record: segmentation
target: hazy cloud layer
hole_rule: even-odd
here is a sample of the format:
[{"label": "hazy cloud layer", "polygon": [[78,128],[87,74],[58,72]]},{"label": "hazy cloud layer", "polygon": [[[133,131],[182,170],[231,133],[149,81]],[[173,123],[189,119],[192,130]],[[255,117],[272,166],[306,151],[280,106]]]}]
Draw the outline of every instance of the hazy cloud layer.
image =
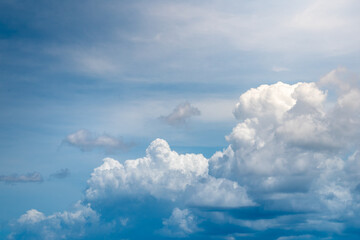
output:
[{"label": "hazy cloud layer", "polygon": [[[211,78],[211,73],[217,68],[221,69],[233,61],[232,56],[226,60],[226,52],[254,53],[258,60],[262,52],[281,56],[277,60],[282,61],[284,53],[289,60],[302,61],[304,55],[315,55],[322,58],[347,55],[360,50],[359,46],[360,34],[357,30],[359,2],[354,0],[340,0],[288,1],[280,0],[275,3],[267,1],[230,1],[225,4],[221,1],[212,0],[210,1],[179,1],[125,2],[109,1],[106,5],[92,0],[87,4],[68,2],[50,3],[46,1],[39,2],[40,7],[34,9],[32,0],[26,3],[6,2],[2,4],[4,11],[2,21],[12,29],[26,25],[27,39],[16,33],[3,41],[17,51],[5,54],[14,61],[26,67],[31,66],[30,56],[36,56],[39,60],[44,59],[39,66],[51,66],[51,70],[70,71],[103,79],[140,79],[144,81],[156,79],[145,77],[144,72],[149,73],[149,64],[164,73],[177,73],[179,69],[184,68],[191,71],[194,67],[210,73],[203,81],[223,82],[222,78]],[[184,77],[173,77],[172,81],[192,81],[191,73]],[[257,60],[264,64],[268,64],[267,69],[278,63]],[[157,78],[156,81],[169,82],[169,74],[163,78]],[[84,30],[85,23],[91,23],[93,28]],[[61,23],[62,29],[56,29],[52,27],[56,23]],[[47,36],[46,41],[39,42],[39,36]],[[66,10],[72,8],[71,14],[63,14]],[[46,11],[52,11],[57,13],[49,16]],[[139,64],[145,68],[138,71]],[[128,21],[135,23],[129,27]],[[72,24],[78,19],[78,24]],[[46,61],[50,58],[56,61]],[[215,58],[215,63],[209,60]],[[46,22],[39,21],[46,18]],[[14,25],[7,23],[14,21]]]},{"label": "hazy cloud layer", "polygon": [[187,121],[191,118],[195,116],[199,116],[201,113],[199,109],[193,106],[190,103],[186,102],[185,103],[179,104],[173,111],[173,112],[166,116],[161,116],[160,119],[166,123],[173,126],[180,126],[186,124]]},{"label": "hazy cloud layer", "polygon": [[3,175],[0,175],[0,182],[11,183],[17,183],[36,182],[43,182],[43,178],[40,173],[36,172],[30,172],[32,173],[22,174]]},{"label": "hazy cloud layer", "polygon": [[[89,180],[84,200],[80,205],[97,218],[81,218],[82,213],[74,214],[81,219],[80,228],[76,220],[74,226],[66,225],[58,228],[54,228],[53,219],[62,222],[66,212],[47,217],[35,210],[31,210],[19,218],[11,236],[22,236],[25,232],[44,239],[43,229],[50,229],[54,239],[59,239],[64,234],[85,238],[92,232],[81,224],[88,223],[100,231],[110,230],[104,234],[110,238],[125,238],[142,239],[146,236],[158,239],[190,237],[196,239],[240,239],[250,237],[254,239],[266,239],[270,234],[275,239],[319,239],[323,238],[344,239],[357,239],[360,224],[357,217],[360,213],[360,178],[357,173],[360,166],[360,147],[358,141],[360,137],[360,90],[358,86],[358,80],[345,69],[339,68],[326,75],[317,83],[304,83],[288,84],[279,82],[271,85],[263,85],[249,90],[242,94],[233,112],[239,122],[226,138],[230,145],[222,151],[216,152],[209,160],[200,154],[179,154],[171,149],[166,140],[156,139],[147,148],[145,157],[121,162],[111,158],[105,158],[102,165],[94,169]],[[333,84],[346,86],[332,93],[328,90]],[[335,94],[331,99],[328,94]]]},{"label": "hazy cloud layer", "polygon": [[67,136],[63,141],[68,144],[72,146],[76,147],[83,151],[90,151],[94,149],[100,149],[104,150],[108,152],[119,150],[126,150],[130,148],[133,144],[125,143],[121,138],[117,138],[106,134],[99,135],[83,129],[78,131]]}]

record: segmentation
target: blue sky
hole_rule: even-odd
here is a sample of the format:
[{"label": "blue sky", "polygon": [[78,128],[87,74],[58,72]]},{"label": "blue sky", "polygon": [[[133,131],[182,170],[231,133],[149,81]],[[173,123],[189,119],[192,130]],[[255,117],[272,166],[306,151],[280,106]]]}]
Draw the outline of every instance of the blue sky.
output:
[{"label": "blue sky", "polygon": [[356,217],[359,213],[360,181],[357,170],[360,166],[359,66],[360,58],[359,4],[356,0],[233,1],[26,1],[4,0],[0,5],[0,239],[132,239],[313,239],[358,239],[360,224]]}]

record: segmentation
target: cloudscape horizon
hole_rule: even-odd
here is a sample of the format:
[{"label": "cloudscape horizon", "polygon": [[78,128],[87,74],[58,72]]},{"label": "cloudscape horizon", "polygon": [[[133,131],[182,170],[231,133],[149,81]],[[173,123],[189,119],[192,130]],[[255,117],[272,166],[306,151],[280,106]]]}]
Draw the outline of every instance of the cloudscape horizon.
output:
[{"label": "cloudscape horizon", "polygon": [[140,1],[81,2],[65,1],[3,1],[0,5],[1,102],[0,167],[0,238],[12,240],[23,239],[226,239],[270,239],[279,240],[302,239],[358,239],[360,235],[360,77],[359,71],[360,33],[357,29],[359,3],[352,0],[288,1],[157,1]]}]

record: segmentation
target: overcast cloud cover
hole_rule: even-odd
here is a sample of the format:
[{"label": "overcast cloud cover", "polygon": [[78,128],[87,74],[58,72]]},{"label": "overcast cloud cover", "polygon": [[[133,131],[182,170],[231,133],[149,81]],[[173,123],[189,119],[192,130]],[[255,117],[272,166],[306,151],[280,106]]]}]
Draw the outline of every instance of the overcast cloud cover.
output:
[{"label": "overcast cloud cover", "polygon": [[354,0],[276,1],[157,1],[90,1],[86,2],[60,1],[3,1],[0,5],[0,108],[0,239],[226,239],[358,239],[360,235],[360,129],[359,2]]}]

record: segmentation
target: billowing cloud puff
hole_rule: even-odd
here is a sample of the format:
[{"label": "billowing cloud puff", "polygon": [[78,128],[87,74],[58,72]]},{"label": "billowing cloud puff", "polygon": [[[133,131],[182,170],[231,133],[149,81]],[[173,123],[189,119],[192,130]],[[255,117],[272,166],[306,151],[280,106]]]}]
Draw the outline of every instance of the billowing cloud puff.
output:
[{"label": "billowing cloud puff", "polygon": [[91,209],[90,205],[82,205],[79,201],[75,207],[76,209],[72,212],[67,211],[46,216],[41,212],[34,209],[29,210],[18,219],[16,223],[12,224],[15,230],[9,237],[9,239],[47,239],[51,240],[64,239],[71,239],[86,238],[91,231],[91,227],[96,226],[98,223],[99,218],[96,212]]},{"label": "billowing cloud puff", "polygon": [[93,201],[104,198],[129,196],[136,198],[146,195],[150,195],[159,199],[165,199],[173,201],[181,200],[193,205],[206,206],[238,207],[241,206],[252,205],[253,203],[248,197],[245,190],[235,182],[220,178],[214,178],[208,174],[208,160],[200,154],[187,154],[183,155],[171,150],[167,142],[161,139],[155,139],[146,150],[146,157],[133,160],[128,160],[123,164],[111,158],[105,158],[103,164],[94,170],[88,182],[89,187],[86,192],[86,198]]},{"label": "billowing cloud puff", "polygon": [[180,104],[173,110],[173,112],[166,116],[161,116],[160,119],[164,121],[166,123],[173,126],[180,126],[185,124],[191,117],[200,115],[201,113],[199,109],[191,105],[188,101],[184,103]]},{"label": "billowing cloud puff", "polygon": [[270,120],[275,119],[273,120],[281,119],[284,113],[290,109],[295,105],[296,101],[292,96],[294,90],[297,86],[297,84],[293,85],[289,85],[281,82],[279,82],[273,85],[262,85],[255,89],[250,89],[245,93],[241,95],[239,101],[236,105],[234,113],[235,117],[240,120],[249,118],[254,117],[266,119]]},{"label": "billowing cloud puff", "polygon": [[[239,122],[226,139],[230,144],[224,151],[215,153],[210,160],[210,175],[230,179],[249,189],[248,193],[257,203],[262,203],[276,211],[287,209],[294,211],[316,212],[323,211],[319,214],[307,215],[307,222],[312,224],[302,224],[291,227],[328,232],[345,232],[349,223],[353,228],[352,215],[360,210],[358,206],[359,195],[357,186],[360,178],[353,174],[354,164],[358,164],[360,114],[360,96],[358,86],[354,80],[338,79],[338,76],[348,75],[344,69],[340,68],[325,76],[319,83],[297,83],[292,85],[281,83],[270,85],[263,85],[255,89],[251,89],[240,96],[239,101],[236,105],[234,113]],[[341,83],[347,86],[337,91],[337,99],[333,101],[326,101],[327,92],[319,88]],[[279,228],[280,219],[276,219],[276,225],[268,228]],[[328,229],[323,227],[334,225]],[[341,222],[336,221],[341,218]]]},{"label": "billowing cloud puff", "polygon": [[200,230],[197,226],[196,217],[187,209],[182,210],[178,208],[175,208],[169,218],[164,220],[163,221],[164,228],[161,231],[162,234],[172,237],[184,237],[192,233]]},{"label": "billowing cloud puff", "polygon": [[124,142],[121,138],[117,138],[106,134],[101,135],[97,135],[87,130],[82,129],[78,131],[67,136],[64,140],[64,142],[72,146],[80,148],[83,151],[90,151],[96,148],[103,149],[107,151],[121,150],[125,150],[132,146],[131,145]]},{"label": "billowing cloud puff", "polygon": [[[330,118],[325,111],[323,104],[327,94],[319,89],[315,83],[299,83],[292,85],[285,84],[280,82],[273,85],[263,85],[255,89],[252,89],[242,95],[236,106],[234,113],[239,120],[242,120],[225,139],[231,144],[225,153],[227,157],[234,160],[227,160],[223,167],[228,169],[237,169],[241,172],[234,173],[237,177],[242,175],[247,172],[269,175],[283,173],[298,173],[317,166],[317,157],[313,156],[302,157],[306,154],[310,154],[315,153],[307,150],[324,149],[332,149],[340,144],[334,137],[330,124]],[[306,150],[298,152],[295,151],[290,162],[287,156],[289,149],[301,148]],[[214,164],[214,169],[219,169],[216,163],[220,161],[217,153],[212,159]],[[226,163],[236,165],[232,167],[226,167]]]}]

